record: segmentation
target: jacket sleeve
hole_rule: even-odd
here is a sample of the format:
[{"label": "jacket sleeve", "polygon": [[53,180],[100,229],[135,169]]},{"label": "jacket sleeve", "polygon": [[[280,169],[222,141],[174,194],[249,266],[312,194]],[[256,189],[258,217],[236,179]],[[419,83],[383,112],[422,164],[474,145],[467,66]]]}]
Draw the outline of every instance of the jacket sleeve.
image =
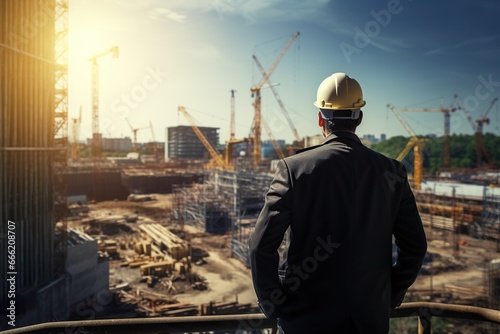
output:
[{"label": "jacket sleeve", "polygon": [[413,283],[417,277],[422,265],[427,249],[427,243],[425,234],[414,196],[409,186],[405,172],[403,180],[403,187],[401,200],[398,215],[393,228],[393,233],[398,250],[397,262],[393,265],[391,275],[391,307],[394,308],[400,305],[404,298],[406,291]]},{"label": "jacket sleeve", "polygon": [[284,161],[282,159],[278,164],[276,174],[265,197],[265,203],[257,220],[254,232],[250,239],[250,262],[254,287],[259,303],[259,307],[268,318],[278,318],[286,298],[282,289],[278,275],[279,258],[278,249],[283,239],[284,234],[290,224],[292,209],[290,195],[290,185],[288,169]]}]

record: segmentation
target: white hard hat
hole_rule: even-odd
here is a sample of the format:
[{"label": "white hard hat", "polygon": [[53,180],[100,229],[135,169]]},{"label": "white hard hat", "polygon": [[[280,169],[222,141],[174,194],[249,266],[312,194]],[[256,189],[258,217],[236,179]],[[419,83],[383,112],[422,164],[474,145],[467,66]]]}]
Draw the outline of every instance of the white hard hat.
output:
[{"label": "white hard hat", "polygon": [[[317,94],[317,98],[314,104],[320,111],[324,119],[359,119],[360,110],[366,103],[363,99],[363,95],[362,90],[358,82],[344,73],[335,73],[323,80],[323,81],[318,88]],[[335,115],[335,110],[351,110],[350,115]]]}]

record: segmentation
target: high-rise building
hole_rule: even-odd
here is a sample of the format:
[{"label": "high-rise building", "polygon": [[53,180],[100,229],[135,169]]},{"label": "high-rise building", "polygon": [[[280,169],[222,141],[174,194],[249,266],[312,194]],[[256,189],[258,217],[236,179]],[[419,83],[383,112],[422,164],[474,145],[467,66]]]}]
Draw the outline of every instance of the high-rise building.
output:
[{"label": "high-rise building", "polygon": [[[168,127],[166,130],[165,160],[182,158],[187,159],[210,159],[209,153],[203,144],[190,126],[178,126],[174,127]],[[219,128],[209,127],[198,127],[198,128],[213,148],[217,149],[219,142]]]}]

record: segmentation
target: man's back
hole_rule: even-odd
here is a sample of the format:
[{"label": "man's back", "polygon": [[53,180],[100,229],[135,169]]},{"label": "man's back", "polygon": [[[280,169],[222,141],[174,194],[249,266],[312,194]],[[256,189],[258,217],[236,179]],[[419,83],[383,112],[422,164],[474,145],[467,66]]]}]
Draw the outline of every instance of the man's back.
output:
[{"label": "man's back", "polygon": [[[421,258],[425,252],[425,237],[414,199],[407,182],[405,169],[400,163],[364,147],[354,133],[340,132],[329,136],[323,145],[287,158],[279,164],[277,174],[266,197],[266,203],[259,217],[251,245],[252,269],[258,297],[279,318],[285,333],[305,333],[356,332],[384,333],[388,332],[388,320],[392,299],[411,285],[421,265]],[[285,263],[285,275],[278,283],[272,276],[276,271],[275,260],[272,251],[279,243],[279,237],[290,225],[290,241]],[[393,232],[402,250],[402,259],[406,261],[402,272],[392,268],[392,238]]]}]

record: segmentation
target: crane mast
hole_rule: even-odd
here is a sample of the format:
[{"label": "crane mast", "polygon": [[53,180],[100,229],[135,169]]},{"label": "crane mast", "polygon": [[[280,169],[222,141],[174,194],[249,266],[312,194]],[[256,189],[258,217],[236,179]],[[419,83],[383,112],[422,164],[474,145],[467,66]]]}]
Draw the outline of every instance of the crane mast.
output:
[{"label": "crane mast", "polygon": [[230,140],[235,140],[235,94],[236,90],[232,89],[234,90],[230,90],[231,94],[230,107],[230,113],[231,111],[230,118]]},{"label": "crane mast", "polygon": [[91,63],[91,72],[92,94],[92,157],[99,157],[101,153],[101,146],[100,141],[101,141],[99,129],[99,71],[97,59],[111,53],[114,58],[118,58],[118,46],[114,46],[108,50],[94,56],[89,59]]},{"label": "crane mast", "polygon": [[[298,132],[291,119],[277,91],[272,84],[268,81],[269,86],[275,97],[280,107],[282,112],[286,119],[292,131],[294,136],[298,143],[299,147],[303,147],[303,144]],[[254,54],[253,56],[252,56],[257,66],[261,72],[264,78],[266,75],[266,73],[260,62]]]},{"label": "crane mast", "polygon": [[255,96],[255,99],[253,103],[254,111],[254,121],[253,144],[253,156],[254,166],[256,166],[260,163],[261,159],[261,149],[262,145],[261,140],[261,103],[260,88],[254,92]]},{"label": "crane mast", "polygon": [[494,105],[498,100],[499,99],[495,97],[491,102],[490,104],[480,119],[476,120],[477,126],[477,132],[481,133],[482,136],[483,132],[483,125],[484,123],[489,124],[489,118],[487,118],[487,116],[489,112],[493,107]]},{"label": "crane mast", "polygon": [[80,157],[78,150],[78,141],[81,123],[82,111],[82,107],[80,106],[79,114],[79,118],[72,118],[73,123],[72,124],[72,143],[71,158],[77,161]]},{"label": "crane mast", "polygon": [[261,149],[262,145],[261,138],[261,124],[262,120],[261,111],[261,98],[260,91],[262,87],[269,79],[271,75],[281,60],[284,55],[288,50],[292,44],[299,35],[299,32],[295,32],[275,60],[269,69],[263,77],[257,86],[251,87],[252,98],[254,96],[253,108],[254,106],[254,122],[253,145],[253,157],[254,167],[258,166],[261,160]]},{"label": "crane mast", "polygon": [[492,109],[494,105],[499,99],[495,97],[490,104],[480,119],[476,120],[476,125],[477,123],[475,135],[476,143],[476,161],[477,167],[480,167],[483,159],[483,157],[486,161],[487,165],[491,167],[492,163],[490,155],[483,141],[483,123],[489,124],[489,118],[487,118],[488,112]]},{"label": "crane mast", "polygon": [[476,167],[480,169],[484,160],[489,167],[492,164],[490,155],[483,141],[483,123],[489,123],[489,119],[487,116],[489,112],[497,101],[499,98],[494,98],[489,105],[481,117],[474,122],[469,112],[458,98],[456,95],[456,98],[458,109],[462,110],[466,116],[474,132],[475,139],[476,163]]}]

